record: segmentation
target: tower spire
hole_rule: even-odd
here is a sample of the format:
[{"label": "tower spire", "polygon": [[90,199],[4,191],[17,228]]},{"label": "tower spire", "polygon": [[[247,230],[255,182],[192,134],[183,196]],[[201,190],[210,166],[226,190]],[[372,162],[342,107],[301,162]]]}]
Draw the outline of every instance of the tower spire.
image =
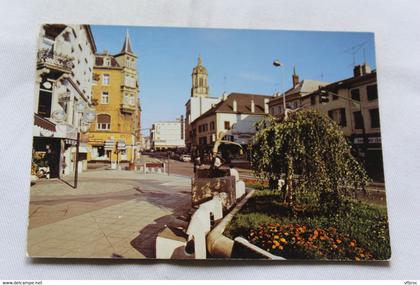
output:
[{"label": "tower spire", "polygon": [[202,64],[201,54],[199,54],[198,59],[198,66],[201,66]]},{"label": "tower spire", "polygon": [[131,43],[128,30],[127,28],[124,42],[121,52],[122,53],[129,53],[133,54],[133,52],[131,47]]},{"label": "tower spire", "polygon": [[299,83],[299,76],[297,75],[295,65],[293,67],[293,73],[292,78],[293,88],[295,88]]}]

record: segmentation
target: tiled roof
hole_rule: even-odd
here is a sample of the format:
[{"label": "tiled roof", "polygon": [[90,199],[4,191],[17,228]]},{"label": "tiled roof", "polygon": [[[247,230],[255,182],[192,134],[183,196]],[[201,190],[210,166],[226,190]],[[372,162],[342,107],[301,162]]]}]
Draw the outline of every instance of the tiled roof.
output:
[{"label": "tiled roof", "polygon": [[[102,67],[102,66],[107,67],[120,67],[120,66],[114,57],[110,55],[106,54],[97,54],[95,57],[95,66]],[[104,66],[104,59],[105,57],[109,57],[110,59],[110,66]]]},{"label": "tiled roof", "polygon": [[310,93],[318,89],[323,86],[327,85],[330,83],[314,80],[302,80],[293,88],[290,89],[286,91],[286,96],[289,95],[299,93],[304,93],[302,94]]},{"label": "tiled roof", "polygon": [[[230,93],[223,101],[223,99],[209,110],[203,114],[194,121],[209,116],[216,113],[231,113],[244,114],[263,115],[265,114],[264,109],[264,100],[272,98],[272,96],[254,94],[240,93]],[[251,112],[251,102],[253,99],[255,106],[255,112]],[[236,99],[237,110],[238,111],[234,112],[233,107],[233,103]]]}]

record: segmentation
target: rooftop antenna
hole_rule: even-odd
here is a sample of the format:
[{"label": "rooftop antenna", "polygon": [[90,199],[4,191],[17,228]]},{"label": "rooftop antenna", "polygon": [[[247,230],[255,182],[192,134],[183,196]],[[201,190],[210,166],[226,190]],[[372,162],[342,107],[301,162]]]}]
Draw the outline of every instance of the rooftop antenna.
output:
[{"label": "rooftop antenna", "polygon": [[356,56],[358,52],[359,52],[362,48],[364,52],[364,48],[367,43],[367,41],[364,41],[358,44],[354,45],[347,49],[342,51],[342,53],[351,53],[352,55],[352,61],[351,66],[353,66],[353,68],[356,64]]},{"label": "rooftop antenna", "polygon": [[226,91],[226,86],[227,78],[225,75],[223,78],[223,93],[227,92]]},{"label": "rooftop antenna", "polygon": [[366,63],[366,50],[364,46],[363,51],[363,59],[365,65]]}]

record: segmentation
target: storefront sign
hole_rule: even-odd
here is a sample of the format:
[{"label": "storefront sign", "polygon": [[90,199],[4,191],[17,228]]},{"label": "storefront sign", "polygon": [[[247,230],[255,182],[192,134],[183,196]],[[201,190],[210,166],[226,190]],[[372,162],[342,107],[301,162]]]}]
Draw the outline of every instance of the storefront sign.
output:
[{"label": "storefront sign", "polygon": [[[381,137],[368,137],[367,139],[367,143],[370,144],[380,144],[381,142]],[[364,141],[363,137],[357,137],[355,138],[354,139],[354,144],[363,144],[364,142]]]},{"label": "storefront sign", "polygon": [[72,139],[64,139],[64,143],[67,145],[71,145],[75,146],[77,143],[77,141]]}]

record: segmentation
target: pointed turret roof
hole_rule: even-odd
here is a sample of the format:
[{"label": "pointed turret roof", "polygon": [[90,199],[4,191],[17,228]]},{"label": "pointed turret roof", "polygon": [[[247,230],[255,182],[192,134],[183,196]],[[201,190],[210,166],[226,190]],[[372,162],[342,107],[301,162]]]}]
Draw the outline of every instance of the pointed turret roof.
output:
[{"label": "pointed turret roof", "polygon": [[201,54],[199,54],[197,64],[197,66],[193,68],[193,74],[202,73],[207,74],[207,69],[202,65],[202,61]]},{"label": "pointed turret roof", "polygon": [[131,47],[131,43],[128,31],[127,29],[125,39],[122,49],[120,53],[129,53],[133,54],[132,48]]}]

